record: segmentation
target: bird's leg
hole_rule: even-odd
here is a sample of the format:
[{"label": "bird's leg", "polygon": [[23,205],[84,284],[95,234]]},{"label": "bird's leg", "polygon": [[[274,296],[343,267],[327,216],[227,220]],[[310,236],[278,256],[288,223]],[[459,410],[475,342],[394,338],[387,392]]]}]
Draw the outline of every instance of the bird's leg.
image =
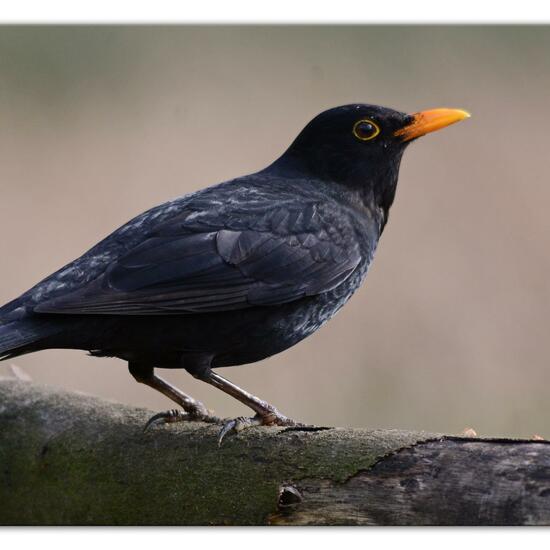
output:
[{"label": "bird's leg", "polygon": [[242,389],[213,371],[209,370],[201,374],[200,379],[206,382],[230,395],[249,407],[256,412],[256,416],[251,418],[241,417],[225,422],[218,436],[218,444],[221,445],[224,437],[231,432],[239,432],[248,427],[262,425],[295,426],[301,426],[303,425],[283,415],[273,406]]},{"label": "bird's leg", "polygon": [[218,423],[222,421],[219,418],[212,416],[203,404],[180,390],[155,374],[153,367],[139,363],[129,363],[129,371],[138,382],[145,384],[160,392],[167,397],[175,402],[183,408],[184,412],[174,409],[159,413],[150,418],[146,424],[144,430],[155,424],[176,422],[183,421],[200,421],[212,423]]}]

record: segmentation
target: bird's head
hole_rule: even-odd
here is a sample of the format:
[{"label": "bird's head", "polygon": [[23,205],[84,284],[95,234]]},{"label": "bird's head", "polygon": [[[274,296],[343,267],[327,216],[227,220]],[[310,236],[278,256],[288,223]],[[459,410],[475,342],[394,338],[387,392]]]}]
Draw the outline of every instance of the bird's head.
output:
[{"label": "bird's head", "polygon": [[383,209],[388,209],[393,200],[401,157],[406,146],[417,138],[469,117],[466,111],[455,109],[437,109],[408,114],[388,108],[365,104],[352,104],[327,110],[315,117],[301,132],[283,156],[274,164],[280,169],[294,171],[345,186],[359,192],[369,200],[375,200]]}]

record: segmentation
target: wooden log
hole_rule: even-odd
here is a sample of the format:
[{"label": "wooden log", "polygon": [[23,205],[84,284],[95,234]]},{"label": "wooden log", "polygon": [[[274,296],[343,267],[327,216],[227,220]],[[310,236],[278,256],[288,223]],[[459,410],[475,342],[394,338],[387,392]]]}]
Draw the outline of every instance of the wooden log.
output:
[{"label": "wooden log", "polygon": [[143,434],[143,424],[152,412],[16,380],[0,380],[0,524],[33,525],[215,525],[491,525],[550,524],[550,445],[545,441],[464,438],[401,430],[254,428],[228,438],[220,449],[216,442],[217,427],[200,423],[166,425]]}]

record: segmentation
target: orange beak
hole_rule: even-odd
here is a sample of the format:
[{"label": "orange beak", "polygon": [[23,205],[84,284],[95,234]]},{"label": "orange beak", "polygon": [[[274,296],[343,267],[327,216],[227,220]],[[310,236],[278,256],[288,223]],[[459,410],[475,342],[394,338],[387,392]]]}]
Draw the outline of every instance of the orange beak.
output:
[{"label": "orange beak", "polygon": [[402,138],[403,141],[409,141],[440,129],[470,117],[469,113],[463,110],[457,109],[441,108],[419,112],[411,115],[414,119],[410,124],[396,131],[394,135]]}]

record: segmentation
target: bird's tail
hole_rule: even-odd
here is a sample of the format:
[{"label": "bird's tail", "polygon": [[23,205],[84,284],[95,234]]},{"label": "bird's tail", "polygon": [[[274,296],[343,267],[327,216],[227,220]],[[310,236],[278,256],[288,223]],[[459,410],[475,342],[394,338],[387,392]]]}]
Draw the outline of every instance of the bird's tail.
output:
[{"label": "bird's tail", "polygon": [[57,330],[49,324],[37,319],[26,318],[5,322],[0,319],[0,361],[14,357],[38,349],[39,342]]}]

